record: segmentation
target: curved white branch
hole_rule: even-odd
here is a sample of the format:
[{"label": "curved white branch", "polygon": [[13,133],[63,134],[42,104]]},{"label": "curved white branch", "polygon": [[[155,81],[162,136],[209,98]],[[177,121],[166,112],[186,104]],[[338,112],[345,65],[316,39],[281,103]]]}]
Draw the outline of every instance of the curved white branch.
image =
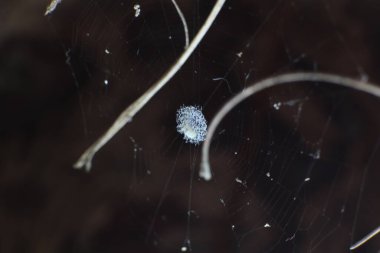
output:
[{"label": "curved white branch", "polygon": [[175,0],[171,0],[176,9],[179,16],[182,22],[184,30],[185,38],[185,49],[188,48],[189,44],[189,35],[187,23],[185,18],[181,10]]},{"label": "curved white branch", "polygon": [[359,241],[354,244],[350,247],[350,250],[353,250],[359,247],[365,243],[379,233],[380,233],[380,226],[378,227],[372,231]]},{"label": "curved white branch", "polygon": [[208,17],[192,41],[182,54],[164,75],[155,83],[139,98],[135,101],[122,112],[108,130],[85,151],[73,166],[74,168],[79,169],[85,167],[86,171],[90,171],[93,157],[114,135],[130,121],[143,106],[148,103],[153,96],[176,74],[193,52],[207,32],[219,13],[225,2],[225,0],[217,0]]},{"label": "curved white branch", "polygon": [[245,89],[231,99],[221,108],[213,119],[209,127],[206,139],[202,147],[202,157],[199,174],[200,177],[206,180],[210,180],[212,177],[212,173],[209,161],[209,150],[212,138],[217,127],[223,118],[237,105],[247,98],[265,89],[283,84],[295,82],[322,82],[331,83],[342,86],[365,92],[380,98],[380,88],[373,84],[353,79],[331,74],[317,73],[290,73],[268,78],[258,82]]}]

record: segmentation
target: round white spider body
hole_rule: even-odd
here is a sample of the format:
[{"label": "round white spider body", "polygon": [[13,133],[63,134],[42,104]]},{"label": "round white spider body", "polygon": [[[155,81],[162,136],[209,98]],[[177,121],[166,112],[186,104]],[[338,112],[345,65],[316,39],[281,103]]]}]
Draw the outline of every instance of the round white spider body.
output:
[{"label": "round white spider body", "polygon": [[191,143],[196,145],[205,140],[207,132],[207,123],[205,118],[202,112],[200,107],[194,106],[181,106],[177,111],[176,117],[177,127],[177,132],[183,135],[186,142]]}]

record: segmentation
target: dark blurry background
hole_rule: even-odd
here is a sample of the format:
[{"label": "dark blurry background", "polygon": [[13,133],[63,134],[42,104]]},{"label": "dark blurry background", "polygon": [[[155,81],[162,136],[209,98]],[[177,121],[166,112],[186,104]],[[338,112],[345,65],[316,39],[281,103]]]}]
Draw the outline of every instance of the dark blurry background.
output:
[{"label": "dark blurry background", "polygon": [[[89,252],[348,252],[351,245],[380,224],[379,114],[380,100],[370,95],[324,83],[298,83],[270,89],[254,96],[236,107],[219,126],[210,151],[214,179],[208,183],[198,178],[200,147],[185,143],[176,131],[175,112],[182,105],[200,105],[209,121],[229,98],[254,82],[273,75],[303,70],[328,72],[380,84],[380,2],[373,0],[358,1],[340,0],[309,1],[305,0],[256,1],[252,0],[228,0],[204,40],[179,72],[95,158],[90,173],[73,169],[72,165],[84,150],[103,133],[123,109],[141,95],[179,56],[184,46],[183,27],[171,0],[112,1],[98,0],[63,0],[52,14],[44,16],[48,1],[18,0],[1,0],[0,8],[0,252]],[[186,17],[191,38],[195,35],[216,1],[176,0]],[[380,250],[380,235],[359,248],[356,252],[376,252]],[[136,18],[134,4],[140,4],[140,15]]]}]

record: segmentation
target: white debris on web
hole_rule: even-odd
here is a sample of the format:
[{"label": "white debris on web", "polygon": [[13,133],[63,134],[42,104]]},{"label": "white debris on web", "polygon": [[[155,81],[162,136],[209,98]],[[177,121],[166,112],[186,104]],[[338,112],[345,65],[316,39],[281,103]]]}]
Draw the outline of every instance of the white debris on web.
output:
[{"label": "white debris on web", "polygon": [[200,107],[194,106],[183,106],[177,110],[176,118],[177,126],[177,132],[183,135],[184,140],[188,143],[196,144],[196,145],[204,141],[206,137],[207,131],[207,123],[205,118],[202,112]]},{"label": "white debris on web", "polygon": [[139,4],[135,4],[133,8],[134,8],[135,12],[135,17],[138,17],[139,16],[141,11],[140,6]]},{"label": "white debris on web", "polygon": [[61,2],[61,0],[52,0],[48,6],[47,7],[44,15],[46,16],[52,13]]},{"label": "white debris on web", "polygon": [[281,102],[277,102],[279,103],[274,103],[273,106],[276,110],[279,110],[282,104]]}]

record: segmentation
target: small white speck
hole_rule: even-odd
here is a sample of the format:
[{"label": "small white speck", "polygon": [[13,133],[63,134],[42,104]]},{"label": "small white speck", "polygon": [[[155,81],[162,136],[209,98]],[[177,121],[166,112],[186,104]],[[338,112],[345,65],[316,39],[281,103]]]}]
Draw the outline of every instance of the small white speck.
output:
[{"label": "small white speck", "polygon": [[110,54],[110,51],[107,49],[105,49],[105,53],[108,54]]},{"label": "small white speck", "polygon": [[276,110],[279,110],[282,104],[281,102],[277,102],[279,103],[274,103],[273,106]]},{"label": "small white speck", "polygon": [[138,17],[139,16],[141,11],[140,6],[139,4],[135,4],[133,8],[134,8],[135,12],[135,17]]},{"label": "small white speck", "polygon": [[172,38],[172,36],[168,36],[168,39],[171,40]]},{"label": "small white speck", "polygon": [[235,151],[234,154],[237,155],[239,153]]},{"label": "small white speck", "polygon": [[319,148],[318,150],[317,150],[313,153],[310,154],[311,157],[316,160],[320,159],[321,151]]},{"label": "small white speck", "polygon": [[233,231],[235,229],[235,225],[233,225],[231,227]]},{"label": "small white speck", "polygon": [[266,175],[268,177],[270,177],[270,172],[267,172]]},{"label": "small white speck", "polygon": [[46,16],[47,15],[51,14],[61,2],[61,0],[52,0],[48,6],[47,7],[44,15]]},{"label": "small white speck", "polygon": [[187,247],[186,246],[182,246],[181,248],[181,252],[186,252],[187,251]]},{"label": "small white speck", "polygon": [[107,79],[105,79],[104,82],[105,85],[109,85],[107,84],[109,83]]},{"label": "small white speck", "polygon": [[220,198],[220,201],[223,206],[225,206],[225,203],[223,198]]},{"label": "small white speck", "polygon": [[267,223],[263,226],[266,228],[268,228],[272,226],[268,223]]},{"label": "small white speck", "polygon": [[235,181],[240,184],[246,188],[247,188],[247,182],[242,180],[239,178],[235,178]]},{"label": "small white speck", "polygon": [[310,181],[310,178],[308,177],[303,180],[306,182]]},{"label": "small white speck", "polygon": [[236,54],[239,58],[241,58],[243,54],[244,53],[240,52]]}]

